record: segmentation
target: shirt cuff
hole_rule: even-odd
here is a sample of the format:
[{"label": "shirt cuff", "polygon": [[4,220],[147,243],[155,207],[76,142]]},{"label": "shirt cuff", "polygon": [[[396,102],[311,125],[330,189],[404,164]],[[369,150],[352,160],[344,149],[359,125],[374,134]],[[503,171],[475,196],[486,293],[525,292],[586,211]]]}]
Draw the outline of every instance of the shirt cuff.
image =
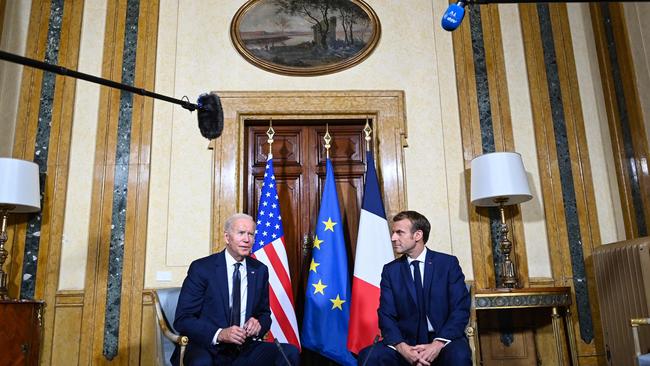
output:
[{"label": "shirt cuff", "polygon": [[218,339],[219,334],[222,332],[223,328],[219,328],[216,332],[212,340],[212,345],[216,345],[219,344]]},{"label": "shirt cuff", "polygon": [[434,341],[436,341],[436,340],[444,343],[443,347],[444,347],[450,343],[452,341],[444,338],[434,338]]}]

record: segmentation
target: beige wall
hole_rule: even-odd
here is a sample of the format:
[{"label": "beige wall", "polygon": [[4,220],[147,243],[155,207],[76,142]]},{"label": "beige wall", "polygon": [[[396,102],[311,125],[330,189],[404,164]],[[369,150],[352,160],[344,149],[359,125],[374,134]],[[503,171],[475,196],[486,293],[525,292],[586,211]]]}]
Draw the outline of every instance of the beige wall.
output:
[{"label": "beige wall", "polygon": [[[406,181],[409,207],[427,215],[433,221],[431,247],[458,256],[468,278],[473,279],[467,208],[463,175],[464,165],[451,34],[439,28],[440,17],[448,2],[444,0],[411,0],[407,5],[396,6],[393,0],[368,1],[381,20],[382,37],[374,53],[359,65],[335,74],[315,77],[289,77],[266,72],[246,62],[233,47],[229,35],[230,20],[243,1],[211,0],[161,0],[156,71],[156,92],[177,97],[187,95],[192,99],[205,91],[266,90],[405,90],[408,128],[408,147],[405,152]],[[154,108],[145,287],[180,285],[191,260],[208,254],[210,249],[211,153],[196,127],[196,116],[175,105],[157,101]],[[588,7],[584,4],[570,4],[569,9],[581,98],[597,200],[599,224],[603,243],[622,239],[623,232],[617,189]],[[504,51],[515,147],[523,156],[535,198],[522,206],[530,277],[549,278],[551,274],[541,193],[521,32],[516,5],[500,5]],[[79,81],[75,107],[59,290],[83,289],[84,283],[98,96],[98,87]],[[79,70],[93,74],[100,74],[106,2],[87,0],[84,11]],[[636,24],[629,19],[630,36],[645,46],[636,48],[637,78],[647,81],[649,29],[641,20],[648,11],[648,5],[630,5],[625,10],[636,14]],[[20,15],[5,22],[2,42],[23,51],[29,12],[28,2],[10,2],[8,7]],[[17,96],[20,68],[0,64],[1,105],[16,108],[17,101],[4,95]],[[15,118],[3,113],[0,129],[0,154],[8,153]],[[640,92],[646,115],[650,104],[650,93]],[[168,272],[172,281],[156,281],[157,272]]]},{"label": "beige wall", "polygon": [[[87,82],[81,81],[77,83],[74,111],[74,118],[71,144],[70,167],[62,242],[61,267],[61,275],[59,279],[59,289],[74,290],[82,290],[84,286],[91,205],[91,198],[93,171],[94,166],[97,128],[97,120],[99,108],[99,85]],[[85,4],[82,25],[82,31],[79,54],[79,71],[93,75],[101,75],[105,20],[106,16],[106,0],[94,0]]]},{"label": "beige wall", "polygon": [[[19,65],[0,61],[0,157],[9,157],[12,153],[15,123],[18,107],[20,85],[23,67]],[[31,5],[31,1],[27,0],[19,0],[15,1],[7,1],[4,16],[4,25],[0,39],[0,49],[4,51],[20,55],[24,55],[27,37],[27,32]]]},{"label": "beige wall", "polygon": [[569,17],[572,21],[571,34],[573,43],[577,74],[584,119],[586,136],[588,144],[598,216],[598,221],[602,243],[610,243],[625,239],[625,231],[615,169],[614,160],[600,75],[590,13],[588,4],[568,4]]},{"label": "beige wall", "polygon": [[[442,251],[460,253],[462,264],[471,279],[471,258],[469,252],[469,236],[462,198],[464,189],[460,183],[463,166],[460,141],[451,38],[449,34],[434,25],[433,13],[441,14],[444,10],[444,2],[414,1],[408,6],[395,7],[393,1],[377,1],[370,4],[379,16],[382,26],[382,37],[376,50],[367,60],[355,67],[332,75],[303,78],[276,75],[256,68],[244,60],[236,51],[229,38],[230,19],[242,3],[231,1],[194,1],[179,7],[177,1],[167,0],[161,2],[160,30],[156,86],[159,92],[177,95],[195,95],[208,90],[405,90],[409,147],[406,151],[406,177],[410,208],[420,211],[432,219],[432,246]],[[159,248],[147,253],[146,286],[162,286],[155,279],[156,270],[171,271],[173,284],[181,283],[190,260],[209,253],[210,214],[209,209],[211,156],[202,137],[196,133],[194,116],[178,108],[156,103],[152,160],[151,193],[148,241]],[[208,38],[195,37],[196,34],[211,34]]]}]

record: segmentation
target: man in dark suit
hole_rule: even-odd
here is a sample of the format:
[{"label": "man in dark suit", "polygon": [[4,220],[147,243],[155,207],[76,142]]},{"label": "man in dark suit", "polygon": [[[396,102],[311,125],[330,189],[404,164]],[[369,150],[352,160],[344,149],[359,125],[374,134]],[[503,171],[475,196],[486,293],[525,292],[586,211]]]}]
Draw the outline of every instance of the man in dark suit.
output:
[{"label": "man in dark suit", "polygon": [[358,359],[359,365],[402,365],[434,365],[465,366],[471,365],[471,353],[464,331],[469,318],[470,297],[464,282],[464,276],[456,257],[433,251],[425,247],[430,231],[430,224],[424,216],[414,211],[402,211],[393,218],[392,234],[391,238],[395,252],[403,256],[385,265],[382,272],[380,287],[380,303],[378,311],[379,325],[383,338],[382,342],[366,348],[361,351]]},{"label": "man in dark suit", "polygon": [[[262,263],[250,257],[255,231],[255,222],[251,216],[244,214],[236,214],[226,220],[224,234],[226,249],[220,252],[194,261],[190,265],[187,276],[183,283],[176,311],[174,326],[177,331],[189,337],[189,341],[184,358],[184,365],[287,365],[286,356],[292,365],[298,365],[298,350],[294,345],[280,344],[285,356],[274,343],[263,342],[259,340],[269,329],[272,321],[269,303],[269,276],[267,267]],[[180,356],[178,346],[171,358],[173,365],[178,365]]]}]

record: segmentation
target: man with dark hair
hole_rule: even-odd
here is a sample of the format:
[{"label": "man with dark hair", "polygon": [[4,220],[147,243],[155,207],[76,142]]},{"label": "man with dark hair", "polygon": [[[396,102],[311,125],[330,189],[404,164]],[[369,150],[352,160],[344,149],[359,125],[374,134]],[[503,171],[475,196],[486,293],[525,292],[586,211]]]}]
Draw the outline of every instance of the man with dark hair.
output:
[{"label": "man with dark hair", "polygon": [[[181,290],[176,311],[174,326],[177,331],[189,337],[189,341],[184,358],[184,365],[287,365],[284,357],[275,344],[260,341],[260,337],[267,333],[271,324],[271,314],[269,304],[269,275],[267,267],[256,259],[250,257],[255,231],[255,222],[251,216],[244,214],[235,214],[226,220],[224,234],[226,249],[218,253],[196,260],[191,264]],[[298,349],[292,345],[280,345],[292,365],[298,365]],[[179,365],[179,351],[177,347],[171,359],[173,365]]]},{"label": "man with dark hair", "polygon": [[470,297],[464,282],[464,276],[456,257],[430,250],[424,246],[429,237],[430,225],[426,217],[415,211],[403,211],[393,217],[392,233],[391,237],[394,251],[402,256],[385,265],[382,272],[380,288],[380,303],[378,311],[379,325],[384,340],[361,351],[358,360],[359,365],[434,365],[467,366],[471,365],[471,353],[464,331],[469,318]]}]

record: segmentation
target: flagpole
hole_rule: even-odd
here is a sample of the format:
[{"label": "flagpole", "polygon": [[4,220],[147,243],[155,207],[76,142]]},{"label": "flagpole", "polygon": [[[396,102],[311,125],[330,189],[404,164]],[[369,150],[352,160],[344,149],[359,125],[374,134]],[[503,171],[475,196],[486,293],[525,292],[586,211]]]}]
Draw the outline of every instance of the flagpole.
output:
[{"label": "flagpole", "polygon": [[269,145],[269,152],[267,158],[272,158],[272,145],[274,141],[273,137],[274,137],[275,132],[272,126],[272,118],[270,118],[269,124],[269,128],[267,131],[268,140],[267,141]]},{"label": "flagpole", "polygon": [[367,115],[366,117],[366,122],[365,126],[363,130],[365,134],[366,148],[366,152],[369,152],[370,150],[370,144],[372,129],[369,124],[369,121]]},{"label": "flagpole", "polygon": [[330,134],[329,131],[329,127],[327,123],[326,126],[326,133],[323,138],[325,143],[326,154],[326,158],[328,159],[330,158],[329,153],[329,152],[331,145],[330,143],[332,139]]}]

